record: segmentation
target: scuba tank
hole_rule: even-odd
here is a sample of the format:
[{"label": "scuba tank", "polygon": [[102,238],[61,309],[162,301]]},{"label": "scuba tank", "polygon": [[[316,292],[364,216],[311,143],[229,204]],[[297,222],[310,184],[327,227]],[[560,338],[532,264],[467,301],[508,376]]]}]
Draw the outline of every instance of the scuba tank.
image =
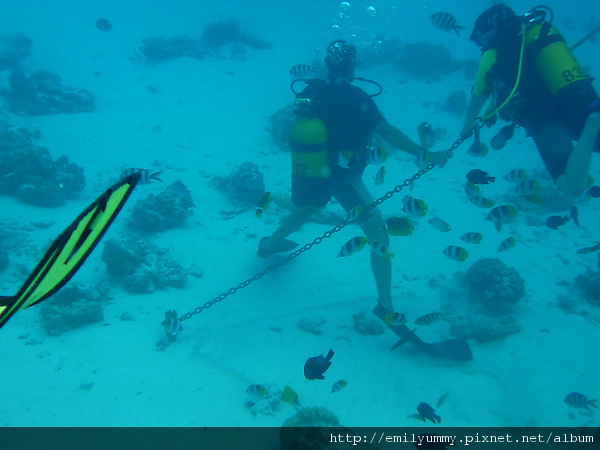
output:
[{"label": "scuba tank", "polygon": [[328,153],[326,145],[327,141],[327,131],[324,123],[319,119],[315,117],[299,116],[291,127],[289,143],[291,148],[292,170],[292,176],[310,178],[319,178],[324,179],[329,178],[330,172],[328,161]]},{"label": "scuba tank", "polygon": [[546,21],[546,13],[541,9],[546,9],[551,13],[550,9],[546,7],[537,7],[524,16],[525,20],[532,16],[524,36],[524,43],[527,56],[533,63],[545,85],[553,96],[569,95],[568,91],[576,89],[580,82],[588,79],[583,70],[568,47],[564,38],[552,24],[552,14],[550,19]]}]

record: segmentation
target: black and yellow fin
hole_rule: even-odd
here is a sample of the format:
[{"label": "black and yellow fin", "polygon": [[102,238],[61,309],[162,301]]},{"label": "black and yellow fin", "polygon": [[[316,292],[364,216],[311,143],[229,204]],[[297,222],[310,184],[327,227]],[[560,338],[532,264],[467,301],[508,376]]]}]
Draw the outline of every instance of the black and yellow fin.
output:
[{"label": "black and yellow fin", "polygon": [[7,297],[0,297],[0,327],[2,327],[10,317],[20,310],[34,305],[46,299],[52,295],[71,279],[98,243],[123,206],[140,179],[140,173],[135,173],[121,180],[107,190],[77,217],[74,222],[57,237],[16,295]]}]

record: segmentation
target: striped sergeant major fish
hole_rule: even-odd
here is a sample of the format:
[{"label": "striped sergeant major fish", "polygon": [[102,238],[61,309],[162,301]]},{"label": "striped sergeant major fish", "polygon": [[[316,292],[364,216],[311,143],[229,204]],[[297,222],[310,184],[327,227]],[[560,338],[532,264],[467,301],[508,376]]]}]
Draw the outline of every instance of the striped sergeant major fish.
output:
[{"label": "striped sergeant major fish", "polygon": [[458,25],[458,22],[456,18],[450,14],[446,12],[436,12],[429,17],[431,22],[435,27],[448,32],[455,31],[458,36],[460,36],[460,30],[465,28],[464,26]]},{"label": "striped sergeant major fish", "polygon": [[122,179],[131,175],[138,173],[140,174],[139,184],[150,184],[153,180],[162,182],[163,180],[158,177],[164,171],[160,171],[152,173],[150,170],[141,168],[128,168],[121,171],[120,178]]}]

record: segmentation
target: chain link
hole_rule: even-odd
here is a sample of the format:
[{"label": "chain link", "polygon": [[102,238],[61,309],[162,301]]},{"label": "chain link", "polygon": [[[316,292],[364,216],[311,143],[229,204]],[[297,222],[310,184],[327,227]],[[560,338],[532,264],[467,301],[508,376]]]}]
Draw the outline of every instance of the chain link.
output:
[{"label": "chain link", "polygon": [[[259,280],[276,269],[285,265],[303,253],[310,250],[313,246],[321,244],[324,240],[330,238],[352,222],[344,221],[325,232],[320,236],[291,253],[284,259],[268,267],[244,281],[224,292],[200,306],[178,318],[179,322],[187,320],[218,303],[254,282]],[[417,172],[411,177],[405,180],[394,188],[365,207],[365,212],[385,202],[420,178],[436,166],[430,163],[425,167]],[[452,152],[462,144],[470,136],[458,138],[448,150]]]}]

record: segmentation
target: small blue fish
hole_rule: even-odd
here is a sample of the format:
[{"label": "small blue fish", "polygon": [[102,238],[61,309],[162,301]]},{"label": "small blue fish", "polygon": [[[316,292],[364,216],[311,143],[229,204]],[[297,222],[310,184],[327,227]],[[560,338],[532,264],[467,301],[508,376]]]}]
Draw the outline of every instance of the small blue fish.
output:
[{"label": "small blue fish", "polygon": [[166,188],[171,190],[177,194],[183,196],[188,196],[191,192],[185,184],[180,180],[176,180]]},{"label": "small blue fish", "polygon": [[428,404],[423,402],[417,406],[417,410],[422,421],[425,422],[428,420],[435,424],[436,423],[441,423],[441,418],[439,415],[435,414],[435,410]]},{"label": "small blue fish", "polygon": [[138,168],[128,168],[121,172],[120,178],[124,178],[131,175],[138,173],[140,174],[139,184],[150,184],[153,180],[162,182],[163,180],[157,177],[164,171],[152,173],[148,169]]},{"label": "small blue fish", "polygon": [[564,402],[568,405],[574,408],[581,409],[590,409],[589,406],[594,406],[592,407],[599,408],[595,403],[599,400],[593,399],[595,400],[589,400],[586,395],[576,392],[572,392],[565,397]]},{"label": "small blue fish", "polygon": [[324,379],[324,372],[326,372],[331,365],[331,359],[334,355],[334,351],[330,349],[326,356],[321,355],[314,357],[309,358],[305,363],[304,370],[304,374],[307,379],[312,380],[318,379],[320,380]]}]

